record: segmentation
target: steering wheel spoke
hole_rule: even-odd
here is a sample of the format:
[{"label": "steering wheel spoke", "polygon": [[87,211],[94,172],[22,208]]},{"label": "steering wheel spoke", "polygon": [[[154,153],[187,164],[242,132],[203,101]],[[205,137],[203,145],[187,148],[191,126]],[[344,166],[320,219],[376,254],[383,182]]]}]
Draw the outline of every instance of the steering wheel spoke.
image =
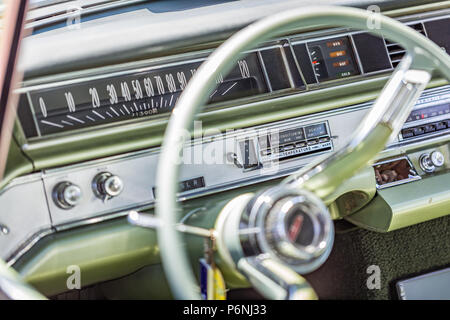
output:
[{"label": "steering wheel spoke", "polygon": [[33,288],[24,282],[16,272],[9,267],[0,259],[0,300],[4,299],[19,300],[45,300],[46,298],[41,294]]},{"label": "steering wheel spoke", "polygon": [[272,259],[269,255],[262,254],[251,257],[243,258],[238,262],[237,266],[240,271],[244,273],[254,287],[267,298],[277,300],[317,300],[317,294],[309,284],[306,279],[290,268],[276,260]]},{"label": "steering wheel spoke", "polygon": [[[130,224],[141,227],[150,229],[154,229],[156,230],[161,228],[161,220],[153,215],[150,214],[140,213],[136,211],[130,211],[128,214],[127,219]],[[175,225],[175,229],[179,232],[197,236],[206,238],[210,238],[214,237],[213,230],[192,226],[191,226],[181,222]]]},{"label": "steering wheel spoke", "polygon": [[305,188],[316,193],[319,197],[324,198],[334,191],[344,180],[350,177],[367,164],[383,149],[389,140],[397,136],[412,109],[431,78],[431,74],[427,70],[411,69],[414,60],[412,55],[408,54],[401,61],[379,95],[374,104],[361,123],[354,134],[344,147],[332,154],[311,163],[297,173],[290,176],[284,181],[300,188]]}]

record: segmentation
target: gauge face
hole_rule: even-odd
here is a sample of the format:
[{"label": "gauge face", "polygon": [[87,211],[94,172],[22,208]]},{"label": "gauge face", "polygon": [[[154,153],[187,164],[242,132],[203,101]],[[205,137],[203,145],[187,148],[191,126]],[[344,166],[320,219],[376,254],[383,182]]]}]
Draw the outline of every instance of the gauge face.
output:
[{"label": "gauge face", "polygon": [[[171,112],[177,102],[179,97],[189,81],[203,61],[198,61],[136,73],[132,75],[111,77],[107,79],[102,79],[30,92],[29,96],[34,120],[41,136],[56,133],[129,119],[145,117]],[[235,68],[226,76],[221,76],[216,80],[217,86],[210,96],[210,103],[224,101],[267,92],[267,85],[256,53],[252,53],[237,62]]]},{"label": "gauge face", "polygon": [[350,41],[348,37],[341,37],[308,43],[309,52],[313,69],[318,81],[320,82],[352,76],[360,73],[355,60],[353,50]]}]

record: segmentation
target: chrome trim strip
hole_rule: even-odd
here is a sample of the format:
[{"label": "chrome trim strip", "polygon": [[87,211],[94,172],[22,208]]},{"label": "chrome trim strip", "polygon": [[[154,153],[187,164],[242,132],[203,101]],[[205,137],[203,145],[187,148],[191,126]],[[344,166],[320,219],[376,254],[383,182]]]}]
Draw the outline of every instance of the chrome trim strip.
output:
[{"label": "chrome trim strip", "polygon": [[[46,5],[46,10],[51,12],[47,13],[48,17],[35,17],[31,20],[27,19],[26,29],[33,29],[45,27],[45,26],[61,22],[71,17],[73,13],[67,11],[73,6],[78,6],[81,8],[80,12],[81,16],[97,13],[113,9],[119,8],[124,6],[137,4],[142,3],[148,0],[109,0],[109,3],[101,3],[87,6],[76,2],[72,4],[64,3],[69,1],[61,1],[62,3],[55,4],[62,8],[55,13],[49,10],[50,5]],[[38,7],[34,8],[34,11],[44,8],[42,7]],[[64,10],[64,13],[61,13],[61,10]],[[33,12],[28,16],[32,16]]]},{"label": "chrome trim strip", "polygon": [[257,53],[257,56],[263,72],[265,80],[266,80],[267,86],[270,93],[273,92],[272,85],[269,78],[266,67],[264,61],[262,57],[262,56],[260,49]]},{"label": "chrome trim strip", "polygon": [[31,236],[28,240],[28,241],[23,244],[11,255],[6,260],[7,266],[11,267],[25,254],[36,244],[40,241],[45,237],[54,233],[56,233],[54,229],[51,228],[49,229],[42,230],[35,234]]}]

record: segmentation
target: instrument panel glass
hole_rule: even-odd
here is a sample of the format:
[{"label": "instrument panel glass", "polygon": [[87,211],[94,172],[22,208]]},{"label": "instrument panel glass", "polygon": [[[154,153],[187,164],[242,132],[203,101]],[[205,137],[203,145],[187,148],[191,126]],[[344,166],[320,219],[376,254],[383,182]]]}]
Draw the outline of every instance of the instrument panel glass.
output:
[{"label": "instrument panel glass", "polygon": [[[36,124],[41,135],[45,135],[129,119],[146,117],[171,112],[185,87],[203,61],[192,62],[145,71],[127,76],[118,76],[105,79],[86,82],[30,92],[30,99]],[[228,75],[219,77],[216,81],[217,86],[210,96],[209,103],[214,103],[268,92],[268,87],[258,57],[256,53],[251,53],[237,61],[236,65]]]},{"label": "instrument panel glass", "polygon": [[349,38],[346,36],[344,37],[335,38],[312,42],[308,42],[308,48],[314,72],[319,82],[349,77],[355,75],[360,74],[356,61],[352,46]]}]

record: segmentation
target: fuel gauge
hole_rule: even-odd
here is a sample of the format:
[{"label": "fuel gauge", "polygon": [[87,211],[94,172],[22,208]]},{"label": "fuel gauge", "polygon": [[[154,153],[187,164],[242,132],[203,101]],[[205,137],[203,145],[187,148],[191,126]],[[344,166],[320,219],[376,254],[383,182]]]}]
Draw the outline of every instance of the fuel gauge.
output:
[{"label": "fuel gauge", "polygon": [[321,49],[319,46],[314,46],[310,48],[310,54],[311,60],[313,67],[313,69],[319,83],[321,79],[326,79],[329,77],[325,63]]},{"label": "fuel gauge", "polygon": [[318,82],[344,78],[359,74],[359,69],[357,65],[349,37],[338,37],[340,38],[335,38],[317,41],[316,42],[308,43],[308,47],[312,65],[315,74],[317,78]]}]

